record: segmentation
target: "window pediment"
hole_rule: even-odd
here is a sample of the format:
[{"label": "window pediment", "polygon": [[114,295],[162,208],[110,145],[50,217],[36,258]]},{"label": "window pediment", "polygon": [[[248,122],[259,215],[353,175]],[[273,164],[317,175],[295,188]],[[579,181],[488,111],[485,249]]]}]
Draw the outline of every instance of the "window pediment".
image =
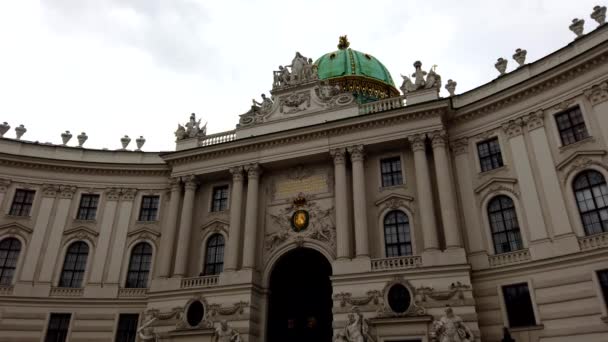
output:
[{"label": "window pediment", "polygon": [[387,209],[391,209],[406,208],[413,213],[411,205],[414,199],[413,197],[404,195],[396,194],[392,193],[380,199],[374,203],[380,210],[379,211],[380,213]]},{"label": "window pediment", "polygon": [[0,236],[8,233],[9,234],[15,234],[20,236],[27,240],[26,238],[30,236],[31,233],[32,235],[33,229],[16,222],[13,222],[0,226]]}]

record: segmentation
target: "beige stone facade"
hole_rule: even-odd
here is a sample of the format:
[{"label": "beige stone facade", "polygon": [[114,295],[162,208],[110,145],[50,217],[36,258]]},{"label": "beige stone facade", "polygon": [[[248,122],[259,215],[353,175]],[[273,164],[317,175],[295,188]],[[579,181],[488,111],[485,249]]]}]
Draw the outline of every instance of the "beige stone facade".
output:
[{"label": "beige stone facade", "polygon": [[[13,274],[0,289],[0,341],[44,341],[51,313],[70,313],[68,341],[110,341],[116,338],[119,314],[140,313],[139,326],[154,316],[152,332],[162,341],[209,340],[217,323],[225,319],[247,342],[268,341],[269,319],[272,271],[283,256],[299,249],[311,249],[322,255],[331,266],[332,325],[335,334],[342,330],[355,305],[367,319],[374,339],[382,341],[433,341],[433,321],[440,318],[448,304],[474,334],[475,341],[500,341],[507,326],[516,341],[606,341],[608,334],[608,311],[599,272],[608,269],[608,234],[605,230],[589,231],[582,219],[574,183],[579,176],[591,170],[608,179],[608,27],[603,25],[550,55],[505,74],[487,84],[463,94],[429,100],[426,90],[417,100],[416,93],[361,104],[347,97],[327,100],[317,92],[320,86],[315,80],[272,92],[276,99],[271,111],[258,122],[224,133],[179,139],[176,152],[104,151],[0,138],[0,242],[14,237],[21,244]],[[505,251],[497,250],[490,205],[499,195],[511,202],[520,238]],[[411,254],[388,257],[385,217],[396,210],[408,217]],[[527,284],[535,323],[520,327],[510,323],[504,286]],[[80,286],[61,286],[68,247],[81,240],[89,249]],[[151,248],[152,260],[144,287],[127,287],[130,261],[139,242],[146,242]],[[222,273],[203,276],[211,237],[220,235],[225,243]],[[556,116],[579,110],[585,133],[566,144]],[[496,137],[502,162],[486,172],[480,164],[480,145]],[[396,283],[405,285],[411,297],[406,312],[398,313],[388,303],[388,291]],[[402,181],[383,187],[382,166],[388,158],[398,158]],[[99,194],[95,215],[86,219],[78,219],[83,195]],[[13,212],[18,190],[33,190],[33,202],[25,214]],[[198,300],[206,307],[201,325],[191,327],[186,316],[190,304]],[[300,92],[308,95],[308,105],[287,113],[290,104],[277,99]],[[300,231],[289,222],[296,210],[305,210],[309,225]],[[224,206],[212,212],[215,190],[227,186]],[[158,210],[141,220],[147,197],[158,197]]]}]

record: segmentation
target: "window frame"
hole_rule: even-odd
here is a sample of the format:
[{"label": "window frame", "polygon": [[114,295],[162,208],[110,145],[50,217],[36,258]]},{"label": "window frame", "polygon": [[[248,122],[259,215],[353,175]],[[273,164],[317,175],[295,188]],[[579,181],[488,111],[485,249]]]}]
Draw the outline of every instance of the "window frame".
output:
[{"label": "window frame", "polygon": [[[150,276],[153,270],[154,256],[155,249],[153,244],[149,241],[145,240],[140,240],[134,242],[129,250],[128,259],[126,260],[127,264],[125,277],[124,284],[124,288],[149,288]],[[145,287],[137,287],[129,286],[129,275],[131,272],[131,260],[134,254],[135,248],[143,244],[147,244],[150,249],[150,256],[149,269],[146,271],[137,270],[138,276],[139,281],[139,274],[142,273],[147,272],[147,275],[145,279]],[[141,267],[141,262],[139,264]]]},{"label": "window frame", "polygon": [[[219,184],[211,186],[211,194],[209,212],[213,213],[217,213],[226,211],[230,209],[231,189],[230,185],[226,183],[227,184]],[[226,194],[226,198],[216,199],[220,201],[225,200],[225,207],[222,208],[221,203],[219,209],[220,210],[215,210],[216,198],[215,199],[216,190],[222,189],[225,188]]]},{"label": "window frame", "polygon": [[[570,184],[576,209],[579,216],[580,222],[585,236],[589,236],[599,234],[608,233],[608,220],[604,221],[601,218],[600,212],[604,210],[608,211],[608,200],[605,206],[599,207],[593,189],[600,187],[600,192],[603,184],[608,191],[608,182],[603,173],[595,169],[586,169],[574,175]],[[589,191],[592,197],[590,199],[594,205],[594,209],[582,211],[579,204],[578,192]],[[596,216],[599,220],[600,227],[602,231],[597,233],[588,232],[584,217],[589,214],[596,214]],[[592,173],[597,173],[602,179],[603,183],[599,183],[594,185],[589,185],[591,184],[589,176]],[[577,190],[576,183],[583,175],[586,178],[588,185]],[[603,197],[602,193],[599,194]]]},{"label": "window frame", "polygon": [[[482,140],[476,143],[476,150],[479,168],[479,172],[482,173],[488,172],[499,169],[505,166],[503,153],[501,143],[499,137],[495,135]],[[487,145],[488,155],[482,157],[480,147],[484,145]],[[484,162],[487,158],[490,162],[490,169],[484,169]],[[497,151],[492,152],[491,147],[491,143],[496,142]],[[494,165],[494,157],[498,156],[497,166]]]},{"label": "window frame", "polygon": [[[397,154],[398,155],[388,155],[379,157],[379,170],[380,188],[388,188],[402,186],[405,184],[404,165],[403,161],[404,159],[401,155]],[[398,184],[394,183],[390,184],[385,184],[384,179],[384,175],[390,176],[391,182],[394,182],[397,175],[401,182]],[[384,172],[384,166],[383,168],[385,162],[388,162],[390,167],[390,172]],[[393,168],[395,160],[398,160],[399,170],[394,170]]]},{"label": "window frame", "polygon": [[[11,203],[9,207],[8,215],[16,217],[31,217],[32,210],[36,199],[36,190],[32,189],[20,188],[16,188],[13,194]],[[18,193],[25,193],[24,197],[22,202],[16,203]],[[29,205],[29,208],[27,209],[27,213],[24,214],[23,205]],[[28,198],[27,194],[31,194],[31,202],[27,204],[26,199]],[[16,205],[20,205],[19,209],[15,209]]]},{"label": "window frame", "polygon": [[[78,203],[78,207],[76,213],[76,220],[83,221],[95,221],[100,207],[101,199],[100,194],[96,193],[84,193],[80,195],[80,199]],[[96,197],[96,202],[94,208],[90,204],[90,199],[89,201],[89,205],[85,207],[82,206],[83,202],[83,198],[91,198]],[[81,218],[81,211],[86,210],[87,215],[83,218]],[[92,210],[92,217],[89,217],[91,212]]]},{"label": "window frame", "polygon": [[[142,195],[139,204],[138,222],[157,222],[159,219],[161,204],[161,196],[158,194],[145,194],[147,195]],[[148,207],[144,207],[144,201],[148,198],[156,198],[157,200],[156,208]],[[154,217],[151,217],[148,213],[144,218],[144,211],[149,211],[151,210],[155,210]]]},{"label": "window frame", "polygon": [[[525,330],[541,326],[540,318],[538,308],[536,302],[535,293],[532,286],[532,282],[527,279],[517,279],[504,283],[502,283],[497,285],[501,309],[503,320],[503,326],[513,329]],[[528,290],[532,312],[534,320],[534,324],[530,325],[520,326],[513,326],[509,318],[507,303],[504,294],[503,288],[525,284]]]},{"label": "window frame", "polygon": [[[591,137],[592,135],[587,124],[588,121],[583,108],[582,104],[577,103],[563,110],[557,112],[553,114],[553,121],[555,126],[557,137],[561,147],[569,146],[585,140]],[[572,118],[570,114],[576,111],[580,112],[582,122],[575,125],[572,124]],[[582,126],[585,130],[586,136],[579,139],[577,138],[574,132],[575,126],[578,127]],[[568,130],[571,130],[575,141],[567,143],[564,140],[562,133]],[[568,119],[569,127],[565,128],[560,128],[558,117],[564,116],[565,114]]]},{"label": "window frame", "polygon": [[[0,246],[8,240],[16,240],[19,244],[19,249],[17,252],[14,264],[14,267],[6,267],[6,260],[0,265],[0,287],[4,286],[9,287],[14,285],[16,278],[18,268],[19,269],[21,258],[24,248],[24,244],[22,240],[14,236],[7,236],[0,239]],[[5,272],[5,269],[12,269],[12,273],[11,277],[8,282],[4,283],[1,282],[3,276]],[[8,257],[10,251],[15,252],[11,249],[9,244],[7,255]]]},{"label": "window frame", "polygon": [[[86,277],[88,272],[90,260],[91,260],[90,256],[92,249],[90,245],[87,241],[83,240],[73,240],[66,244],[63,256],[63,262],[60,269],[59,278],[57,281],[57,287],[76,288],[84,288],[86,281]],[[82,271],[82,277],[79,286],[63,286],[65,285],[62,281],[65,269],[65,265],[72,246],[78,243],[83,243],[87,248],[87,252],[86,259],[84,263],[84,267]],[[68,270],[73,273],[69,285],[73,285],[72,283],[74,280],[74,270]],[[78,264],[75,260],[74,265]],[[81,255],[82,254],[78,254],[77,257]],[[80,269],[76,271],[81,272]]]},{"label": "window frame", "polygon": [[[383,213],[381,217],[382,234],[383,238],[382,240],[383,248],[383,254],[386,258],[411,256],[415,255],[414,244],[413,226],[411,216],[407,211],[400,208],[396,208],[394,209],[390,209]],[[409,238],[409,242],[405,241],[399,241],[399,233],[398,231],[399,225],[396,221],[395,226],[397,230],[397,243],[387,243],[386,221],[387,217],[391,214],[396,212],[400,212],[404,215],[406,219],[405,223],[408,228]],[[408,244],[411,254],[398,255],[394,256],[389,256],[388,254],[389,247],[396,245],[398,248],[398,253],[400,253],[400,247],[403,243],[407,250]]]},{"label": "window frame", "polygon": [[[489,242],[494,253],[496,255],[504,254],[524,250],[526,246],[524,239],[524,235],[519,215],[518,216],[519,209],[515,201],[512,197],[502,193],[495,193],[488,197],[488,198],[485,202],[485,219],[487,223],[489,235]],[[499,234],[506,234],[507,238],[507,242],[509,242],[509,246],[511,246],[511,242],[508,238],[510,233],[514,229],[508,230],[504,230],[503,232],[495,233],[491,217],[490,206],[492,202],[500,197],[504,197],[510,200],[513,207],[505,209],[512,209],[514,213],[513,221],[517,224],[517,228],[519,235],[520,249],[511,249],[505,252],[499,252],[496,245],[495,236]],[[504,223],[504,212],[505,208],[502,208],[502,203],[500,212]]]},{"label": "window frame", "polygon": [[[218,275],[224,271],[225,258],[226,248],[226,244],[227,240],[225,235],[220,232],[214,232],[207,237],[204,242],[202,270],[200,274],[202,276],[209,276]],[[217,247],[222,246],[222,259],[221,263],[216,261],[212,263],[208,263],[209,249],[211,247],[216,248],[215,255],[216,259],[218,255],[217,251]],[[222,245],[210,246],[211,239],[216,236],[222,237]],[[214,266],[214,272],[212,273],[208,272],[208,266]],[[218,272],[215,268],[220,264],[221,268]]]},{"label": "window frame", "polygon": [[[121,333],[120,324],[121,320],[121,316],[137,316],[137,318],[135,322],[135,326],[133,332],[133,338],[131,341],[136,342],[134,341],[138,341],[137,331],[141,318],[140,314],[136,313],[120,312],[122,313],[119,313],[117,318],[115,328],[114,337],[113,341],[115,342],[119,342],[124,341],[123,339],[119,339],[119,334]],[[128,336],[127,337],[127,341],[129,341]]]},{"label": "window frame", "polygon": [[74,315],[70,312],[53,312],[49,313],[47,321],[44,330],[45,328],[44,335],[44,342],[54,342],[58,341],[56,338],[52,340],[49,339],[49,333],[51,325],[51,320],[53,319],[53,315],[62,316],[69,316],[69,318],[67,324],[67,328],[65,331],[65,336],[63,340],[64,341],[68,341],[71,333],[72,323],[73,317]]}]

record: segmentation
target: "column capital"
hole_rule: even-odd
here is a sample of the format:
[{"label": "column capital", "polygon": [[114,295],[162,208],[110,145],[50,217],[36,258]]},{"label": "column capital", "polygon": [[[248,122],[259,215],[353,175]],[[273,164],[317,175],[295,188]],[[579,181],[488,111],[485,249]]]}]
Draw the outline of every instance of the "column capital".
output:
[{"label": "column capital", "polygon": [[502,128],[506,134],[509,139],[516,137],[523,134],[523,120],[520,118],[516,118],[518,119],[514,119],[502,124]]},{"label": "column capital", "polygon": [[105,196],[107,201],[118,201],[120,197],[120,189],[114,188],[110,188],[105,190]]},{"label": "column capital", "polygon": [[10,186],[10,180],[6,179],[0,179],[0,193],[6,192],[8,189],[9,184]]},{"label": "column capital", "polygon": [[237,166],[229,168],[229,172],[232,174],[233,180],[234,181],[242,181],[243,179],[243,173],[244,169],[243,166]]},{"label": "column capital", "polygon": [[184,184],[184,188],[187,190],[195,190],[197,187],[199,183],[195,175],[189,175],[181,177],[181,180]]},{"label": "column capital", "polygon": [[263,171],[259,163],[253,163],[244,167],[247,172],[248,179],[249,178],[255,178],[259,177],[262,173]]},{"label": "column capital", "polygon": [[55,184],[43,184],[42,187],[42,196],[45,197],[52,197],[52,198],[56,197],[59,191],[59,186]]},{"label": "column capital", "polygon": [[411,145],[414,152],[417,151],[425,151],[425,143],[426,135],[424,134],[415,134],[417,135],[412,135],[407,138]]},{"label": "column capital", "polygon": [[464,154],[468,152],[468,139],[466,136],[465,138],[461,138],[453,141],[450,144],[450,146],[455,155],[457,155]]},{"label": "column capital", "polygon": [[432,142],[432,145],[433,149],[438,148],[444,148],[446,145],[448,140],[447,136],[447,132],[444,130],[438,130],[430,133],[430,137]]},{"label": "column capital", "polygon": [[125,189],[120,189],[119,195],[120,193],[120,199],[124,201],[130,201],[134,200],[137,193],[137,189],[131,188],[123,188]]},{"label": "column capital", "polygon": [[536,129],[540,128],[544,126],[544,111],[541,109],[527,115],[523,117],[523,122],[527,127],[528,131],[532,131]]},{"label": "column capital", "polygon": [[345,164],[346,150],[345,148],[336,148],[334,149],[330,149],[330,151],[329,152],[333,159],[334,164]]},{"label": "column capital", "polygon": [[181,181],[179,177],[172,177],[170,178],[169,179],[169,187],[171,192],[178,191],[182,190],[181,189]]},{"label": "column capital", "polygon": [[359,161],[363,161],[365,156],[364,146],[362,145],[356,145],[354,146],[348,147],[347,149],[350,154],[351,160],[353,162]]},{"label": "column capital", "polygon": [[77,189],[75,186],[67,185],[60,185],[59,188],[59,193],[61,198],[70,199],[72,199]]}]

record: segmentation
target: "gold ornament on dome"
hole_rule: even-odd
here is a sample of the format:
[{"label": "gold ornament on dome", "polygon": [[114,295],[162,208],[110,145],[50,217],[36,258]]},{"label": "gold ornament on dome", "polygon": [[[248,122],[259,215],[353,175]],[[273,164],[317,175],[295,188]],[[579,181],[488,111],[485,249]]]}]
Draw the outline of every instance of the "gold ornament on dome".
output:
[{"label": "gold ornament on dome", "polygon": [[347,38],[347,35],[343,35],[345,36],[340,36],[339,39],[338,49],[342,50],[348,48],[350,45],[350,43]]}]

